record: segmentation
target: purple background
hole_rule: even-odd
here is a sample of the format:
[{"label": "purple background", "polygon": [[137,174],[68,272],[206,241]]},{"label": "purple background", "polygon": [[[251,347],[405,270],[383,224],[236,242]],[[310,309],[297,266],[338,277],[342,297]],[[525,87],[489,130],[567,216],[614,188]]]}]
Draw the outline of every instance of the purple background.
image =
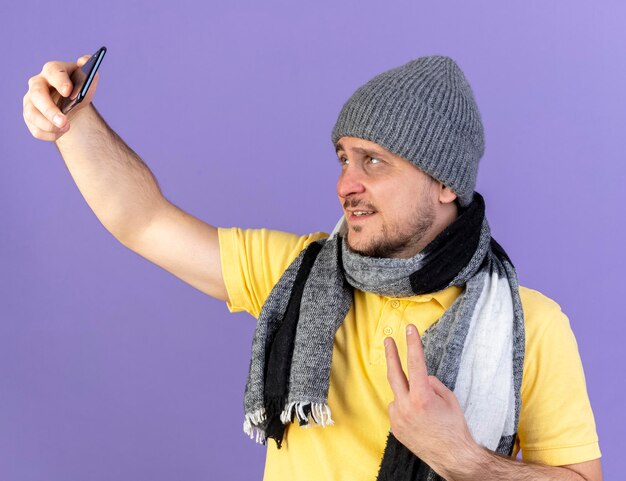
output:
[{"label": "purple background", "polygon": [[475,91],[485,124],[487,148],[480,169],[477,190],[484,195],[494,237],[504,246],[517,266],[521,283],[557,300],[569,317],[578,341],[601,444],[605,479],[618,479],[624,450],[624,315],[619,302],[622,298],[624,221],[620,205],[625,177],[623,128],[626,124],[625,3],[616,1],[436,2],[297,2],[179,3],[159,6],[152,2],[64,2],[61,7],[40,1],[2,3],[0,109],[0,260],[0,478],[13,481],[261,479],[265,453],[242,433],[242,398],[254,320],[246,314],[230,315],[223,303],[206,296],[124,248],[98,222],[79,193],[53,144],[34,139],[23,122],[21,102],[29,80],[49,60],[72,60],[108,46],[94,103],[108,122],[150,166],[171,202],[216,226],[267,227],[302,233],[331,229],[341,212],[334,189],[338,169],[329,134],[342,104],[355,89],[377,73],[425,54],[448,54],[460,63]]}]

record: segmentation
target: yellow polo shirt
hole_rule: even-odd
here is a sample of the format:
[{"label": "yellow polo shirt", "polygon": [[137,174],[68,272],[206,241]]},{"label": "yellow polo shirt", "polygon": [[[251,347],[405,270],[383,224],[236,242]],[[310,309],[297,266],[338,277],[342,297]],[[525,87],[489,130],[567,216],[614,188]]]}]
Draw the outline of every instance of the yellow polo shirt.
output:
[{"label": "yellow polo shirt", "polygon": [[[268,442],[264,481],[347,481],[375,479],[383,453],[389,429],[387,405],[394,399],[387,380],[383,340],[389,336],[395,338],[406,373],[406,351],[405,326],[413,322],[421,334],[451,306],[463,288],[453,286],[438,292],[397,299],[355,290],[354,302],[334,339],[328,402],[335,424],[327,427],[289,425],[281,450],[277,449],[273,439]],[[557,303],[535,290],[519,287],[525,319],[526,339],[520,420],[514,456],[521,450],[524,460],[556,466],[592,460],[601,457],[592,409],[588,398],[583,370],[576,341],[567,318]],[[246,311],[257,318],[268,295],[287,267],[308,244],[329,235],[321,232],[305,236],[264,229],[219,228],[222,270],[229,297],[228,307],[231,312]]]}]

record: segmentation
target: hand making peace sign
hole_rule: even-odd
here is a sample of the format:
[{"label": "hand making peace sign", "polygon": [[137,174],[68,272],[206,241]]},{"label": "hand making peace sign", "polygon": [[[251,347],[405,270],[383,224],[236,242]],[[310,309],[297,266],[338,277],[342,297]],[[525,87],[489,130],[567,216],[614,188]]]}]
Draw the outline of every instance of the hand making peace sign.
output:
[{"label": "hand making peace sign", "polygon": [[451,463],[457,463],[461,457],[470,456],[478,446],[472,438],[459,402],[453,392],[434,376],[428,376],[421,339],[416,327],[411,324],[407,326],[407,354],[408,380],[403,370],[396,345],[392,338],[385,338],[385,350],[387,365],[387,377],[394,395],[394,401],[390,403],[388,408],[392,433],[399,441],[436,471],[441,472],[441,467],[450,467]]}]

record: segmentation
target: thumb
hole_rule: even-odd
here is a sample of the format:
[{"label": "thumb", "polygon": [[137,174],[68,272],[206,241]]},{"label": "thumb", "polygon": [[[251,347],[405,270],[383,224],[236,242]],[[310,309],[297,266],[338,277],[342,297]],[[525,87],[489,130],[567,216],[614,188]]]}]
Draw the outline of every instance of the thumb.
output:
[{"label": "thumb", "polygon": [[78,58],[77,63],[79,67],[81,67],[88,61],[91,56],[92,55],[85,55],[83,56]]}]

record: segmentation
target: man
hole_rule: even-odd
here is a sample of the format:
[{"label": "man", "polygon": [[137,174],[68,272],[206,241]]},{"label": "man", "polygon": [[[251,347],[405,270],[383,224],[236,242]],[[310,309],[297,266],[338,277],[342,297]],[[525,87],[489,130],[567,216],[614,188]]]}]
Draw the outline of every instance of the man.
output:
[{"label": "man", "polygon": [[[30,82],[24,101],[24,119],[34,137],[55,142],[80,190],[104,226],[124,245],[213,297],[226,301],[231,311],[246,310],[258,319],[245,395],[245,432],[268,445],[265,479],[375,479],[524,480],[528,479],[601,480],[600,451],[575,339],[558,304],[536,291],[518,286],[515,268],[502,248],[491,238],[482,197],[474,190],[479,160],[483,153],[483,128],[470,86],[455,62],[446,57],[424,57],[380,74],[361,87],[344,105],[332,134],[341,168],[337,191],[345,215],[330,236],[322,232],[304,236],[265,230],[217,229],[183,212],[165,199],[147,166],[106,124],[91,104],[98,79],[82,104],[65,118],[55,106],[49,92],[70,93],[69,75],[89,57],[82,57],[77,64],[50,61]],[[521,447],[524,462],[514,460]],[[297,425],[320,425],[307,430]]]}]

